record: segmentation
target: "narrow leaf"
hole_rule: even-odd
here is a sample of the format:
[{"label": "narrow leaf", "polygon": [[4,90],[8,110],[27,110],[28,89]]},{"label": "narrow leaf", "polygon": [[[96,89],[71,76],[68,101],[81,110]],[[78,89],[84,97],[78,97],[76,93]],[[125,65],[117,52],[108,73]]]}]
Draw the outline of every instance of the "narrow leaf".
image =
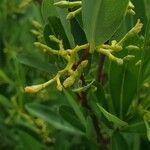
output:
[{"label": "narrow leaf", "polygon": [[119,127],[123,126],[127,126],[129,124],[125,122],[119,119],[119,118],[108,112],[102,107],[98,104],[97,105],[99,109],[103,114],[109,121],[114,123],[115,125]]},{"label": "narrow leaf", "polygon": [[54,68],[54,65],[49,63],[45,61],[44,61],[42,57],[36,56],[34,54],[26,53],[20,53],[22,54],[18,54],[17,58],[21,64],[22,64],[38,69],[49,73],[52,74],[56,73],[57,70],[55,66]]},{"label": "narrow leaf", "polygon": [[[68,15],[68,10],[65,10],[57,7],[56,10],[58,14],[58,16],[60,19],[63,26],[68,39],[71,46],[72,48],[74,45],[74,41],[73,36],[71,32],[71,27],[70,22],[66,19],[67,13]],[[54,0],[54,2],[58,2],[62,0]]]},{"label": "narrow leaf", "polygon": [[55,43],[57,42],[50,41],[50,40],[49,36],[52,35],[56,36],[58,39],[63,40],[64,47],[67,49],[68,48],[70,48],[70,45],[67,37],[65,32],[65,28],[62,24],[61,20],[58,17],[54,16],[50,16],[48,19],[48,23],[46,25],[44,29],[44,37],[47,44],[48,45],[53,48],[56,49],[58,49],[58,44]]},{"label": "narrow leaf", "polygon": [[81,122],[80,121],[71,107],[64,105],[62,105],[61,107],[60,105],[59,112],[63,119],[67,121],[69,123],[76,128],[77,128],[82,131],[85,131],[85,129]]},{"label": "narrow leaf", "polygon": [[12,106],[9,100],[9,98],[8,100],[5,96],[1,95],[0,96],[0,105],[4,106],[6,108],[11,108]]},{"label": "narrow leaf", "polygon": [[142,66],[140,74],[141,72],[141,80],[143,81],[147,79],[149,77],[150,71],[149,67],[150,63],[150,19],[149,22],[148,22],[145,34],[144,50],[143,52],[142,59]]},{"label": "narrow leaf", "polygon": [[146,132],[146,128],[144,122],[136,122],[138,123],[131,124],[127,126],[122,130],[123,132],[134,133],[145,134]]},{"label": "narrow leaf", "polygon": [[67,100],[71,106],[78,117],[83,125],[85,126],[86,120],[79,106],[79,105],[73,97],[68,91],[64,90],[64,93],[67,99]]},{"label": "narrow leaf", "polygon": [[55,8],[53,4],[54,4],[54,0],[43,0],[42,4],[41,9],[42,16],[44,21],[46,22],[49,16],[57,16],[57,13]]},{"label": "narrow leaf", "polygon": [[117,131],[113,133],[111,142],[111,146],[112,148],[110,149],[115,150],[128,150],[129,149],[128,144],[124,137],[123,138],[122,134]]},{"label": "narrow leaf", "polygon": [[0,71],[0,82],[11,83],[13,84],[13,82],[6,74],[1,68]]},{"label": "narrow leaf", "polygon": [[28,112],[34,116],[39,117],[46,121],[50,124],[57,129],[58,129],[68,132],[76,134],[78,134],[82,135],[83,133],[77,129],[72,126],[61,118],[56,112],[52,111],[49,107],[39,104],[30,104],[26,105],[26,108]]},{"label": "narrow leaf", "polygon": [[139,45],[137,46],[141,49],[138,51],[133,51],[135,50],[129,51],[127,49],[123,49],[121,53],[120,51],[116,56],[122,58],[128,55],[134,55],[135,58],[132,60],[125,62],[124,63],[124,64],[120,66],[117,64],[113,62],[110,63],[109,74],[109,87],[112,101],[115,112],[121,119],[124,118],[128,110],[130,105],[132,102],[134,97],[137,93],[139,77],[140,67],[140,65],[136,65],[136,64],[141,58],[142,49],[143,45],[143,42],[138,35],[134,37],[130,38],[126,41],[126,45]]}]

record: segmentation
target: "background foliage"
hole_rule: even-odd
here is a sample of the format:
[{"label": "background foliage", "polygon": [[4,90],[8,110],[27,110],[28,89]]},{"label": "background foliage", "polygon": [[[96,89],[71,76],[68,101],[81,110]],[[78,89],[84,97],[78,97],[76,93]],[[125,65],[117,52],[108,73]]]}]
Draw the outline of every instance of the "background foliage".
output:
[{"label": "background foliage", "polygon": [[[150,74],[149,63],[150,25],[149,21],[150,11],[150,4],[149,0],[142,1],[140,0],[131,0],[135,6],[136,16],[127,16],[116,33],[106,34],[103,38],[97,39],[97,35],[93,32],[88,30],[93,29],[84,24],[91,23],[88,19],[91,19],[89,8],[96,7],[93,3],[83,10],[87,13],[82,14],[87,20],[82,21],[81,14],[80,14],[70,21],[65,20],[69,10],[56,7],[52,4],[60,0],[1,0],[0,3],[0,149],[30,150],[34,149],[38,150],[49,149],[64,150],[73,149],[95,149],[106,149],[110,146],[112,150],[119,150],[123,149],[134,150],[150,149],[150,145],[148,139],[150,140],[150,127],[149,123],[150,111]],[[42,83],[52,78],[57,71],[64,67],[66,62],[59,57],[51,55],[49,56],[38,49],[32,44],[37,40],[53,48],[58,48],[57,44],[49,40],[49,35],[54,35],[63,40],[65,48],[73,48],[76,44],[81,45],[90,41],[93,45],[106,42],[109,38],[118,40],[134,26],[139,17],[144,26],[139,36],[129,39],[126,44],[133,44],[143,49],[142,60],[142,67],[137,63],[141,58],[141,51],[128,53],[136,56],[135,59],[120,66],[116,62],[112,62],[105,60],[103,75],[100,83],[94,80],[97,72],[99,56],[101,61],[103,57],[95,54],[87,56],[91,63],[84,71],[85,79],[85,91],[76,96],[77,91],[73,93],[72,90],[79,91],[80,80],[73,87],[68,89],[63,92],[58,91],[55,84],[50,85],[49,87],[36,94],[26,94],[24,91],[24,86]],[[116,54],[120,57],[127,56],[124,51]],[[97,25],[98,27],[100,22],[102,27],[106,26],[109,22],[103,25],[100,19]],[[104,35],[105,30],[97,31]],[[85,97],[86,95],[86,102],[82,101]],[[86,18],[87,14],[90,18]],[[103,16],[98,16],[103,19]],[[78,55],[81,57],[82,53]]]}]

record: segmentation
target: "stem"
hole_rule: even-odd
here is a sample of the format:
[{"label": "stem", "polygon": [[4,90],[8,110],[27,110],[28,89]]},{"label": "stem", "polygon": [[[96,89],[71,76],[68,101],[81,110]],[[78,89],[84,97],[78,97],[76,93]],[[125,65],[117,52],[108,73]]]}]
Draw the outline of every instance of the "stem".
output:
[{"label": "stem", "polygon": [[38,48],[42,49],[44,52],[49,52],[47,53],[59,55],[59,51],[55,50],[51,48],[46,45],[39,42],[35,42],[34,45]]},{"label": "stem", "polygon": [[[94,126],[97,137],[97,141],[101,146],[104,150],[107,150],[108,149],[108,145],[109,141],[106,139],[104,139],[103,134],[102,135],[101,130],[99,126],[99,122],[98,119],[92,110],[89,104],[88,105],[87,94],[86,92],[80,92],[82,93],[78,94],[78,96],[83,107],[84,107],[88,110],[90,115],[92,119],[93,125]],[[83,75],[83,73],[80,78],[82,82],[82,84],[83,86],[87,84],[86,83]],[[104,59],[105,61],[105,56]]]},{"label": "stem", "polygon": [[54,7],[55,6],[62,8],[70,8],[77,7],[82,5],[82,2],[80,1],[68,2],[70,1],[62,1],[54,3]]},{"label": "stem", "polygon": [[87,46],[82,56],[79,61],[74,64],[73,66],[73,70],[77,70],[76,69],[80,64],[80,63],[88,58],[90,53],[89,52],[89,48]]},{"label": "stem", "polygon": [[65,18],[68,20],[69,20],[73,18],[78,14],[81,12],[82,8],[80,8],[72,12],[68,13],[67,17]]},{"label": "stem", "polygon": [[98,68],[97,75],[97,81],[99,82],[103,82],[104,78],[103,77],[103,70],[106,56],[105,58],[105,55],[101,54],[99,60]]}]

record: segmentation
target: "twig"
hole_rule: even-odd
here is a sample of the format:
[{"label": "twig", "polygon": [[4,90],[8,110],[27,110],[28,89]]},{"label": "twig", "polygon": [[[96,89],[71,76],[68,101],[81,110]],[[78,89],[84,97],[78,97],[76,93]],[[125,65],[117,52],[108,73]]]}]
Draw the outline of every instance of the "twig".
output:
[{"label": "twig", "polygon": [[104,79],[103,76],[103,71],[105,60],[105,55],[101,54],[99,60],[97,74],[97,80],[98,82],[102,82],[102,84]]}]

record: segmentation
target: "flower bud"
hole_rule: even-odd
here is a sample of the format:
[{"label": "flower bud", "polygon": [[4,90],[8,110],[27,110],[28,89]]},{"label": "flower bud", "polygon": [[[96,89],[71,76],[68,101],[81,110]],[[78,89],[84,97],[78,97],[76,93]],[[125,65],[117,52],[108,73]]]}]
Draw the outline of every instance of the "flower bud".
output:
[{"label": "flower bud", "polygon": [[139,33],[141,30],[143,26],[143,25],[140,21],[140,20],[139,18],[136,24],[131,30],[133,33]]},{"label": "flower bud", "polygon": [[71,76],[67,78],[63,83],[63,84],[65,88],[69,87],[73,85],[75,81],[75,77],[73,76]]},{"label": "flower bud", "polygon": [[80,1],[68,2],[70,1],[62,1],[54,3],[55,6],[62,8],[72,8],[77,6],[81,6],[82,2]]},{"label": "flower bud", "polygon": [[120,65],[123,65],[123,59],[119,58],[118,57],[115,61]]},{"label": "flower bud", "polygon": [[124,57],[123,60],[124,61],[129,61],[135,58],[135,56],[133,55],[128,55]]},{"label": "flower bud", "polygon": [[32,20],[32,25],[37,29],[41,29],[42,27],[42,26],[38,21]]},{"label": "flower bud", "polygon": [[57,84],[57,89],[60,91],[64,90],[63,89],[63,87],[60,83],[58,86]]},{"label": "flower bud", "polygon": [[130,45],[125,48],[130,51],[135,50],[137,51],[141,49],[137,46],[135,45]]},{"label": "flower bud", "polygon": [[43,89],[43,85],[41,84],[42,85],[37,85],[29,86],[25,87],[25,92],[30,93],[36,93]]},{"label": "flower bud", "polygon": [[135,7],[131,1],[129,1],[128,9],[134,9]]},{"label": "flower bud", "polygon": [[81,70],[87,66],[88,62],[88,60],[85,60],[81,62],[77,69],[77,70]]},{"label": "flower bud", "polygon": [[70,14],[69,12],[66,18],[68,20],[70,20],[75,17],[75,13],[74,12],[70,12]]}]

